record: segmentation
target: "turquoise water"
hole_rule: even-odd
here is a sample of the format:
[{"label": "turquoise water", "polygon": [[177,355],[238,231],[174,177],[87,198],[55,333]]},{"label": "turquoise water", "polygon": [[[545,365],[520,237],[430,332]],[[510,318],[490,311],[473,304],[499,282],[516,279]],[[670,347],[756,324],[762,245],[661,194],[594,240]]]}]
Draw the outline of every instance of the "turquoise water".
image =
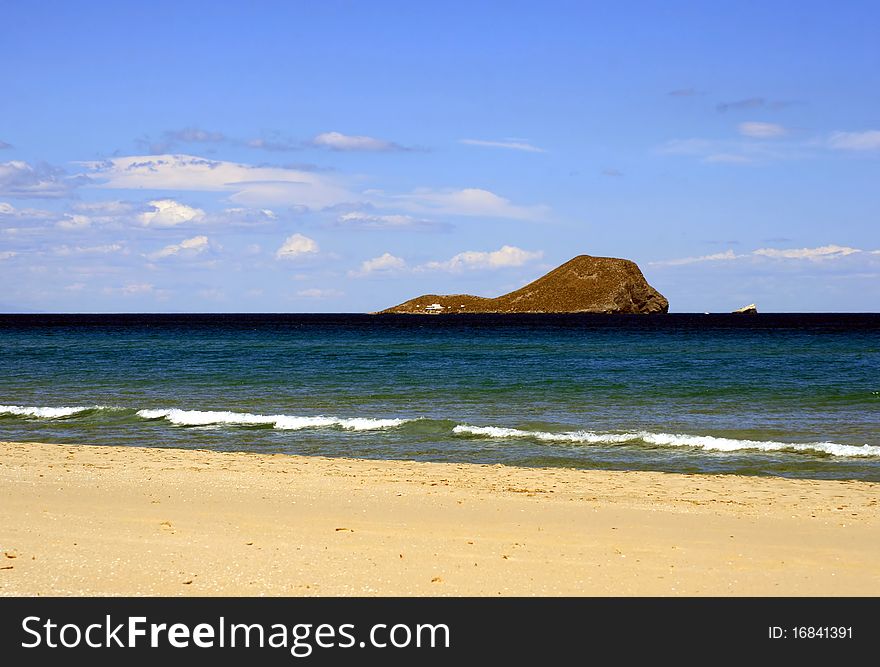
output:
[{"label": "turquoise water", "polygon": [[40,442],[115,444],[541,466],[750,474],[880,481],[880,315],[763,315],[755,316],[370,316],[366,315],[96,316],[0,316],[0,439]]}]

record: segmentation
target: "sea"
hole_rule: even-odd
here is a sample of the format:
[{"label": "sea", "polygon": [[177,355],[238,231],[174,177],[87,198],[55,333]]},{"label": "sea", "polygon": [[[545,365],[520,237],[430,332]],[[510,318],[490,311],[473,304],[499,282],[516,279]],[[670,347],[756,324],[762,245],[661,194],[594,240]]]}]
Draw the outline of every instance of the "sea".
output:
[{"label": "sea", "polygon": [[753,315],[372,315],[350,314],[72,315],[0,315],[0,440],[176,448],[324,456],[618,470],[634,470],[880,481],[880,314],[763,314]]}]

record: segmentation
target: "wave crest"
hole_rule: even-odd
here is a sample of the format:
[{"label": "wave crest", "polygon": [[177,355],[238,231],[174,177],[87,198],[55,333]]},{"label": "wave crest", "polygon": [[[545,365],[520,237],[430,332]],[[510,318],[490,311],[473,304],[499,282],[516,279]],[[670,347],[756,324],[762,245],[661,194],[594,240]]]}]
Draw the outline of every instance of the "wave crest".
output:
[{"label": "wave crest", "polygon": [[83,413],[101,409],[104,406],[53,407],[26,406],[4,405],[0,405],[0,415],[9,415],[38,418],[51,419],[60,419],[77,415]]},{"label": "wave crest", "polygon": [[152,420],[163,419],[173,424],[184,426],[202,426],[227,424],[238,425],[268,426],[282,430],[298,430],[312,428],[338,427],[346,430],[361,431],[376,430],[396,427],[410,420],[402,419],[342,418],[320,416],[312,417],[284,415],[266,415],[226,411],[208,411],[173,409],[143,409],[136,413],[139,417]]},{"label": "wave crest", "polygon": [[760,441],[709,436],[662,433],[656,433],[645,431],[622,433],[598,433],[587,431],[575,431],[555,433],[491,426],[480,427],[461,424],[454,427],[453,433],[492,438],[526,438],[549,442],[562,442],[596,444],[640,443],[668,447],[690,447],[711,451],[731,452],[745,450],[754,450],[767,452],[780,451],[814,452],[843,457],[880,457],[880,446],[866,445],[848,445],[829,442],[803,443],[788,443],[773,441]]}]

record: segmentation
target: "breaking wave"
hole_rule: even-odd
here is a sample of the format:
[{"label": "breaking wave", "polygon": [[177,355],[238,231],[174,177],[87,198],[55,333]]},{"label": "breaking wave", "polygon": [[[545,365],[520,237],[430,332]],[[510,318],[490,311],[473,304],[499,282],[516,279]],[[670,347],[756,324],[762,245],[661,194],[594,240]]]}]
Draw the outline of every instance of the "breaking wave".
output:
[{"label": "breaking wave", "polygon": [[44,407],[28,406],[0,405],[0,416],[7,415],[48,419],[61,419],[99,410],[104,409],[104,406],[94,406],[88,407],[84,406],[72,407]]},{"label": "breaking wave", "polygon": [[850,458],[880,458],[880,445],[851,445],[828,442],[796,443],[645,431],[619,432],[599,432],[580,430],[559,432],[535,431],[497,426],[477,426],[436,419],[305,416],[278,414],[267,415],[244,412],[182,409],[139,409],[95,405],[87,406],[60,407],[0,405],[0,417],[32,419],[61,420],[83,418],[101,413],[113,412],[153,421],[161,420],[176,426],[211,428],[230,426],[260,427],[294,431],[306,429],[334,428],[351,431],[382,431],[408,425],[405,433],[438,436],[451,433],[456,436],[498,439],[527,439],[538,442],[607,445],[644,445],[658,447],[684,447],[716,452],[758,451],[763,452],[799,452]]},{"label": "breaking wave", "polygon": [[282,415],[266,415],[225,411],[208,411],[173,409],[143,409],[136,413],[138,417],[151,420],[164,419],[172,424],[184,426],[203,426],[228,424],[232,425],[269,426],[283,430],[298,430],[312,428],[338,427],[347,430],[359,431],[378,430],[396,427],[410,420],[402,419],[345,418],[317,416],[313,417]]},{"label": "breaking wave", "polygon": [[712,451],[732,452],[749,450],[770,452],[781,451],[813,452],[842,457],[880,457],[880,446],[864,445],[847,445],[829,442],[803,443],[790,443],[727,438],[722,437],[648,432],[644,431],[623,433],[599,433],[587,431],[575,431],[555,433],[491,426],[473,426],[461,424],[453,428],[454,434],[491,438],[526,438],[546,442],[600,444],[645,444],[667,447],[689,447]]}]

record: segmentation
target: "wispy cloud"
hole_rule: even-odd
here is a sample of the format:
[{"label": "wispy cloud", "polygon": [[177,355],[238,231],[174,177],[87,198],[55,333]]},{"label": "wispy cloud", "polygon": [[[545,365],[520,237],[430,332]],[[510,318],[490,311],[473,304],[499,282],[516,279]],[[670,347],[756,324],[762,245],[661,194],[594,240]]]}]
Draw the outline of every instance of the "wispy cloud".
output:
[{"label": "wispy cloud", "polygon": [[772,100],[762,97],[751,97],[727,102],[723,102],[716,105],[716,109],[720,112],[751,110],[764,108],[774,110],[781,109],[795,104],[795,102],[778,100]]},{"label": "wispy cloud", "polygon": [[104,218],[115,219],[119,216],[128,214],[135,210],[136,206],[131,202],[116,200],[87,201],[78,201],[73,203],[70,208],[74,211],[95,218]]},{"label": "wispy cloud", "polygon": [[256,208],[234,207],[225,209],[219,213],[210,214],[206,217],[209,224],[216,224],[226,226],[239,226],[248,227],[269,224],[278,221],[279,217],[275,211],[267,208]]},{"label": "wispy cloud", "polygon": [[840,259],[861,254],[879,254],[877,250],[871,251],[833,244],[811,248],[794,248],[788,249],[766,248],[759,248],[747,253],[736,254],[733,250],[707,255],[649,262],[654,266],[678,266],[708,262],[724,262],[749,260],[754,261],[759,259],[804,261],[821,263]]},{"label": "wispy cloud", "polygon": [[451,225],[403,214],[380,214],[362,211],[352,211],[339,215],[336,219],[336,226],[349,229],[372,230],[399,230],[432,231],[448,229]]},{"label": "wispy cloud", "polygon": [[356,151],[379,152],[403,151],[408,149],[393,142],[368,136],[358,135],[348,135],[334,131],[318,134],[309,142],[312,146],[337,151]]},{"label": "wispy cloud", "polygon": [[737,131],[742,138],[712,139],[695,138],[670,140],[658,148],[661,153],[692,156],[708,163],[746,164],[820,157],[830,151],[842,151],[854,153],[880,152],[880,130],[853,131],[839,131],[832,134],[798,138],[785,126],[773,123],[752,121],[737,124]]},{"label": "wispy cloud", "polygon": [[128,254],[128,250],[124,243],[119,242],[92,246],[75,246],[65,245],[59,246],[53,249],[52,254],[64,257],[78,255],[103,255],[119,253]]},{"label": "wispy cloud", "polygon": [[[400,211],[431,216],[453,215],[538,220],[547,218],[549,207],[518,205],[495,193],[481,188],[443,189],[422,188],[406,194],[391,194],[376,190],[355,192],[345,187],[340,179],[334,174],[277,166],[267,166],[209,159],[188,155],[142,155],[111,158],[104,161],[79,163],[87,170],[93,187],[106,189],[149,190],[164,192],[186,192],[203,191],[228,193],[228,199],[238,205],[268,210],[278,206],[307,210],[320,210],[353,205],[352,202],[363,202],[378,209],[392,209],[394,213],[380,215],[397,215]],[[156,206],[155,202],[175,202],[171,199],[154,199],[146,216],[140,219],[142,224],[173,226],[174,221],[210,221],[215,218],[207,213],[202,220],[190,211],[168,204],[167,211]],[[383,219],[362,221],[377,225],[401,225],[408,221],[401,218],[387,217]]]},{"label": "wispy cloud", "polygon": [[870,130],[861,132],[836,132],[831,135],[828,141],[829,148],[838,150],[861,151],[869,151],[880,150],[880,130]]},{"label": "wispy cloud", "polygon": [[205,191],[228,192],[232,202],[262,207],[274,205],[298,205],[310,208],[320,208],[357,200],[357,196],[345,189],[330,175],[297,169],[271,166],[258,166],[228,161],[212,160],[189,155],[120,156],[106,161],[84,163],[97,187],[117,189],[146,189],[166,191]]},{"label": "wispy cloud", "polygon": [[16,222],[41,221],[44,222],[57,218],[57,214],[44,210],[29,208],[19,208],[7,202],[0,202],[0,219],[12,220]]},{"label": "wispy cloud", "polygon": [[752,97],[734,101],[718,103],[716,107],[719,112],[724,112],[732,110],[744,110],[760,108],[766,106],[766,100],[761,97]]},{"label": "wispy cloud", "polygon": [[291,139],[277,137],[273,138],[254,138],[247,141],[246,144],[249,147],[274,152],[286,152],[299,150],[303,148],[302,142],[298,142]]},{"label": "wispy cloud", "polygon": [[504,218],[526,220],[537,220],[546,217],[549,211],[547,206],[523,206],[514,204],[507,199],[487,190],[478,188],[467,188],[459,190],[435,190],[424,188],[405,195],[395,195],[391,198],[400,205],[418,211],[430,212],[436,214]]},{"label": "wispy cloud", "polygon": [[862,252],[860,249],[845,246],[833,245],[828,245],[814,248],[784,249],[762,248],[753,251],[753,255],[775,258],[819,261],[821,260],[834,259]]},{"label": "wispy cloud", "polygon": [[211,131],[195,127],[188,127],[183,129],[166,131],[163,136],[174,141],[189,143],[215,143],[225,141],[226,137],[223,133],[215,131]]},{"label": "wispy cloud", "polygon": [[420,271],[437,271],[460,272],[465,270],[488,269],[497,269],[511,267],[518,267],[539,259],[543,256],[543,251],[528,251],[514,246],[506,245],[495,251],[467,251],[460,253],[445,261],[431,261],[416,268]]},{"label": "wispy cloud", "polygon": [[13,148],[12,144],[9,143],[4,141],[0,140],[0,150],[9,149]]},{"label": "wispy cloud", "polygon": [[300,298],[320,300],[338,298],[344,295],[342,291],[334,289],[320,288],[308,288],[296,292],[296,297]]},{"label": "wispy cloud", "polygon": [[186,127],[181,129],[164,131],[159,139],[154,140],[147,137],[138,139],[136,143],[152,154],[165,154],[181,144],[205,143],[205,144],[226,142],[227,138],[222,132],[206,130],[198,127]]},{"label": "wispy cloud", "polygon": [[301,234],[297,233],[288,237],[277,251],[276,256],[277,259],[295,259],[304,256],[317,254],[319,251],[319,246],[314,240]]},{"label": "wispy cloud", "polygon": [[56,227],[66,230],[81,230],[86,229],[92,226],[93,220],[88,216],[77,214],[65,214],[63,218],[56,222]]},{"label": "wispy cloud", "polygon": [[149,255],[149,259],[156,260],[174,256],[184,256],[191,257],[200,254],[209,248],[209,238],[203,234],[195,237],[184,240],[177,244],[168,245],[156,252]]},{"label": "wispy cloud", "polygon": [[650,262],[651,265],[660,266],[678,266],[704,262],[726,261],[735,260],[739,258],[731,249],[721,253],[716,253],[708,255],[697,256]]},{"label": "wispy cloud", "polygon": [[738,125],[738,130],[741,135],[753,138],[773,138],[783,136],[787,134],[787,129],[781,125],[772,123],[751,121],[753,122],[743,122]]},{"label": "wispy cloud", "polygon": [[167,291],[157,289],[154,284],[145,282],[130,282],[118,287],[105,287],[102,291],[106,294],[113,294],[130,297],[150,295],[162,298],[167,297]]},{"label": "wispy cloud", "polygon": [[26,199],[31,198],[60,198],[69,196],[75,187],[84,183],[87,179],[83,176],[67,177],[64,170],[42,162],[32,165],[23,161],[11,161],[0,164],[0,196]]},{"label": "wispy cloud", "polygon": [[682,88],[680,89],[676,89],[668,92],[667,95],[673,97],[691,97],[705,94],[703,92],[693,88]]},{"label": "wispy cloud", "polygon": [[386,252],[379,256],[362,262],[360,269],[356,271],[351,271],[348,273],[349,277],[366,277],[375,274],[387,274],[405,269],[406,265],[405,260],[390,253]]},{"label": "wispy cloud", "polygon": [[[760,138],[754,134],[742,138],[720,139],[709,139],[695,138],[670,140],[658,148],[661,153],[693,157],[707,163],[743,165],[747,164],[800,159],[816,155],[817,147],[810,142],[797,142],[780,140],[776,141],[765,141],[770,135],[766,134]],[[766,132],[773,132],[769,129],[762,128]],[[754,132],[763,131],[750,128]]]},{"label": "wispy cloud", "polygon": [[544,153],[547,151],[528,142],[520,140],[501,140],[461,139],[458,143],[469,145],[484,147],[505,149],[537,153]]},{"label": "wispy cloud", "polygon": [[0,251],[0,261],[7,260],[12,258],[18,255],[18,253],[14,251]]}]

